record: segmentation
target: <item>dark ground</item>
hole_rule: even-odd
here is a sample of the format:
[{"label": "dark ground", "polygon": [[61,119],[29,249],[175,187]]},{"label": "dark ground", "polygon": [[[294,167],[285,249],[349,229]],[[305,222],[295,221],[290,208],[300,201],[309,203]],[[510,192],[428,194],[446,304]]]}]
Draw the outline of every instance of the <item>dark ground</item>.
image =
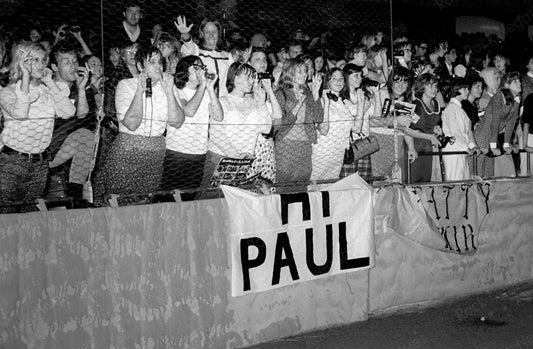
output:
[{"label": "dark ground", "polygon": [[508,287],[491,292],[452,300],[430,307],[403,310],[386,316],[371,316],[368,321],[355,323],[351,325],[325,330],[312,332],[304,335],[282,339],[248,348],[252,349],[279,349],[292,348],[296,349],[325,348],[329,349],[358,348],[370,349],[375,348],[421,349],[458,348],[533,349],[533,282]]}]

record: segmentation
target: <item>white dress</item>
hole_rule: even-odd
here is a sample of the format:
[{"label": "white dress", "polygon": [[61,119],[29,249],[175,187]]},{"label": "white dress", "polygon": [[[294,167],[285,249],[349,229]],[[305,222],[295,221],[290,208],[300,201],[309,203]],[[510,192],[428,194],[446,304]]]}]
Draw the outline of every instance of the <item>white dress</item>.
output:
[{"label": "white dress", "polygon": [[[457,99],[452,98],[442,114],[443,131],[446,136],[452,136],[456,138],[454,144],[448,144],[443,150],[444,152],[449,151],[466,151],[470,148],[475,147],[475,142],[470,136],[471,122],[467,115],[462,108],[460,103]],[[444,155],[443,160],[445,168],[446,181],[466,180],[471,179],[470,171],[467,160],[467,155]]]},{"label": "white dress", "polygon": [[329,131],[325,136],[317,132],[317,143],[312,145],[312,169],[311,180],[317,180],[338,179],[342,168],[345,150],[349,144],[349,134],[354,122],[354,119],[347,107],[340,99],[336,102],[331,100],[329,107]]}]

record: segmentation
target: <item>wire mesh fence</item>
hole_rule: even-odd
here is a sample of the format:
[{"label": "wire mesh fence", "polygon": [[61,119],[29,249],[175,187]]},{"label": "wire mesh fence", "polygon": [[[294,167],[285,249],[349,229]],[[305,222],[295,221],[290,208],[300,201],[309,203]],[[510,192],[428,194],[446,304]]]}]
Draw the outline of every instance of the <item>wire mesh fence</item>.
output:
[{"label": "wire mesh fence", "polygon": [[[305,190],[310,183],[333,182],[356,171],[369,182],[394,177],[405,164],[402,133],[394,132],[393,127],[370,127],[370,119],[380,115],[382,101],[377,101],[374,94],[387,93],[385,69],[375,64],[393,63],[393,54],[386,50],[394,39],[407,33],[403,24],[391,25],[390,3],[386,1],[306,0],[292,2],[247,0],[202,0],[186,3],[166,0],[149,2],[106,2],[93,0],[73,4],[56,0],[19,2],[14,0],[1,2],[3,21],[0,38],[0,105],[2,114],[0,125],[0,212],[18,212],[25,202],[30,211],[36,199],[68,201],[72,207],[109,204],[110,196],[119,195],[121,204],[159,200],[136,198],[180,190],[187,199],[210,198],[220,184],[237,185],[258,190],[283,192]],[[357,55],[364,51],[371,58],[370,73],[382,90],[371,90],[369,81],[358,82],[358,88],[368,83],[366,96],[351,90],[351,73],[334,68],[348,61],[357,63]],[[355,133],[355,139],[373,135],[379,143],[379,150],[356,159],[348,151]]]}]

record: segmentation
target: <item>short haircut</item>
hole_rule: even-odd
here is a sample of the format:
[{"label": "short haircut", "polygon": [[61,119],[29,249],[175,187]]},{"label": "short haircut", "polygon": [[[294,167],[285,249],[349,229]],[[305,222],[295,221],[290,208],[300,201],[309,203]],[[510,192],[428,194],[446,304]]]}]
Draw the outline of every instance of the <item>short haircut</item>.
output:
[{"label": "short haircut", "polygon": [[420,98],[421,98],[425,90],[425,87],[437,82],[437,79],[433,74],[429,73],[425,73],[423,74],[422,74],[415,80],[413,88],[415,97]]},{"label": "short haircut", "polygon": [[230,67],[229,66],[227,77],[226,86],[227,90],[231,93],[233,90],[235,86],[235,78],[239,75],[243,74],[247,75],[251,75],[255,74],[255,69],[251,66],[245,63],[234,62]]},{"label": "short haircut", "polygon": [[157,47],[151,46],[140,46],[135,55],[135,59],[136,63],[140,64],[143,69],[144,67],[144,61],[151,58],[153,55],[157,54],[161,56],[161,52],[160,51]]},{"label": "short haircut", "polygon": [[459,77],[452,80],[451,85],[451,87],[449,97],[452,98],[457,96],[461,94],[460,91],[461,89],[466,88],[470,89],[470,87],[469,83],[466,79],[462,78]]},{"label": "short haircut", "polygon": [[189,68],[194,65],[200,63],[198,64],[203,64],[202,60],[197,56],[192,55],[183,57],[177,64],[176,67],[176,71],[174,75],[174,83],[177,89],[183,89],[189,80]]},{"label": "short haircut", "polygon": [[47,52],[41,44],[32,42],[23,42],[13,47],[12,52],[12,57],[11,62],[9,68],[9,84],[15,83],[22,78],[22,72],[20,66],[20,62],[25,51],[26,53],[39,52],[43,52],[47,57]]},{"label": "short haircut", "polygon": [[71,54],[78,58],[75,46],[68,42],[61,41],[56,45],[54,46],[52,52],[50,56],[50,62],[51,64],[55,64],[57,67],[59,54]]},{"label": "short haircut", "polygon": [[128,1],[123,8],[123,11],[125,11],[130,8],[137,7],[142,10],[142,7],[139,2],[135,1]]}]

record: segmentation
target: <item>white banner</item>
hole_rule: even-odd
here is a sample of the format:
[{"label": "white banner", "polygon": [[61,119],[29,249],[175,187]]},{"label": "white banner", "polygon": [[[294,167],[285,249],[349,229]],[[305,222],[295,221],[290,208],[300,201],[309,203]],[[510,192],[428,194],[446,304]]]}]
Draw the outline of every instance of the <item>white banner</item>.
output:
[{"label": "white banner", "polygon": [[228,186],[221,186],[228,205],[231,232],[232,276],[232,297],[269,290],[301,282],[352,271],[367,269],[374,266],[373,245],[373,191],[357,174],[344,179],[321,191],[291,194],[261,195]]}]

